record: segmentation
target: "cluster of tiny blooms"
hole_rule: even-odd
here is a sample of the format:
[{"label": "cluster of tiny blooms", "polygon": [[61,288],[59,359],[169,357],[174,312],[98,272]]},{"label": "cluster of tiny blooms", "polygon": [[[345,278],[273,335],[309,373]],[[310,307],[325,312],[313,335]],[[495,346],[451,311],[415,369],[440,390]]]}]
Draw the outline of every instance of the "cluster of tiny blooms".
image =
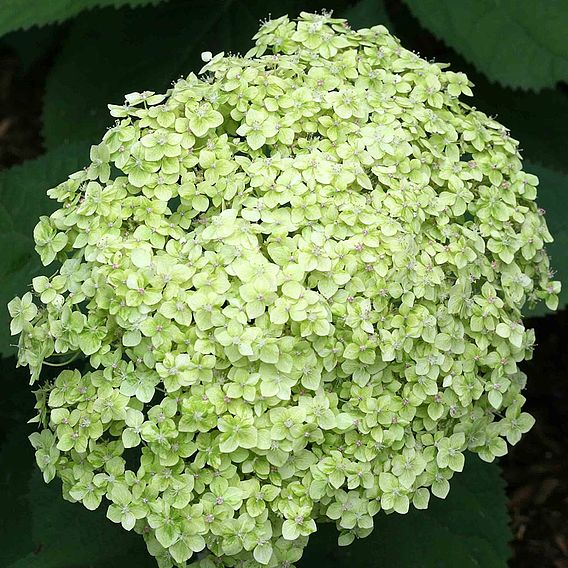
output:
[{"label": "cluster of tiny blooms", "polygon": [[[30,437],[46,481],[61,477],[65,498],[93,509],[103,504],[111,521],[142,534],[160,567],[293,567],[319,522],[335,522],[342,546],[373,531],[373,515],[426,508],[431,494],[444,499],[453,473],[462,471],[466,449],[490,462],[532,426],[533,418],[523,411],[525,376],[516,365],[531,355],[535,336],[521,322],[521,307],[542,301],[555,310],[560,283],[553,280],[544,244],[552,240],[535,200],[538,178],[523,171],[517,143],[502,125],[459,100],[472,92],[467,78],[405,50],[383,25],[357,31],[332,15],[303,13],[296,22],[284,17],[264,23],[246,56],[217,55],[196,75],[177,81],[165,95],[147,92],[128,94],[124,106],[109,106],[117,122],[91,150],[91,164],[48,192],[62,206],[50,216],[41,217],[33,235],[44,266],[56,263],[52,275],[33,278],[33,290],[10,302],[13,334],[19,334],[19,364],[29,366],[37,400],[39,431]],[[53,381],[39,376],[45,364],[65,368]]]}]

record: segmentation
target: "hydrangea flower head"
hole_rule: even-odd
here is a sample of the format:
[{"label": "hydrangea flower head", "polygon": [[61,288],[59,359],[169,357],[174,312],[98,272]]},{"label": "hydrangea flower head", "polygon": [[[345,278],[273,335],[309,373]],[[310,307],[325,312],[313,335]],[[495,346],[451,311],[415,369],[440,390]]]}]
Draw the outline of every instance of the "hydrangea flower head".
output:
[{"label": "hydrangea flower head", "polygon": [[[523,171],[517,143],[503,126],[461,100],[472,94],[467,76],[426,61],[406,49],[382,26],[353,31],[342,18],[303,13],[296,22],[284,17],[263,24],[246,56],[205,55],[202,73],[177,81],[165,95],[146,92],[128,94],[124,105],[109,107],[117,123],[91,151],[91,164],[48,192],[62,206],[38,224],[33,235],[43,264],[54,266],[52,275],[33,278],[33,291],[11,301],[12,332],[19,335],[19,364],[29,366],[36,390],[39,431],[30,437],[46,481],[61,477],[65,498],[93,509],[104,506],[110,519],[142,534],[160,567],[293,566],[320,521],[336,523],[341,545],[372,532],[374,515],[427,507],[431,494],[442,499],[449,492],[449,478],[463,469],[465,449],[490,462],[531,427],[533,419],[523,411],[525,377],[517,365],[531,355],[535,335],[521,322],[521,308],[541,300],[555,310],[560,283],[553,281],[544,245],[552,239],[535,201],[538,178]],[[43,364],[60,364],[65,368],[52,382],[42,378]]]}]

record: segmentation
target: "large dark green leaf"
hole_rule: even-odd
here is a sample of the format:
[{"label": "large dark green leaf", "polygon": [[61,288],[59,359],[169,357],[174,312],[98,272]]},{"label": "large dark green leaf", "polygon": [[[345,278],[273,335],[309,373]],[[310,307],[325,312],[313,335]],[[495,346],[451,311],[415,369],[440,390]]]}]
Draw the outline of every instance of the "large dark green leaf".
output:
[{"label": "large dark green leaf", "polygon": [[[107,126],[113,123],[106,104],[122,104],[125,94],[134,91],[152,90],[163,91],[171,82],[190,70],[199,68],[199,53],[209,48],[202,42],[203,37],[215,23],[218,13],[207,0],[195,0],[190,10],[186,4],[167,4],[159,8],[148,8],[136,10],[104,10],[87,14],[73,25],[47,82],[43,115],[45,144],[49,149],[80,138],[97,143]],[[219,12],[231,3],[223,2]]]},{"label": "large dark green leaf", "polygon": [[32,546],[26,553],[6,568],[107,568],[111,567],[124,568],[155,568],[156,563],[148,553],[141,537],[135,533],[126,531],[120,526],[112,523],[106,518],[103,504],[97,511],[89,511],[80,504],[72,504],[62,499],[60,482],[45,484],[39,471],[34,469],[29,483],[28,506],[31,512],[31,536]]},{"label": "large dark green leaf", "polygon": [[537,162],[568,173],[568,161],[566,157],[566,147],[568,143],[567,121],[564,117],[568,117],[568,96],[558,90],[546,89],[539,93],[523,92],[497,86],[486,81],[478,81],[474,79],[475,85],[473,98],[470,103],[492,116],[511,130],[512,136],[519,141],[523,157],[532,162]]},{"label": "large dark green leaf", "polygon": [[341,8],[347,4],[344,0],[284,0],[275,7],[270,7],[262,0],[194,0],[190,2],[175,2],[156,7],[136,10],[106,10],[87,14],[73,25],[47,82],[43,114],[45,143],[49,149],[74,140],[89,140],[96,143],[112,123],[107,107],[109,103],[122,104],[125,94],[133,91],[152,90],[163,93],[176,78],[199,70],[203,64],[200,57],[203,51],[242,52],[252,46],[252,37],[258,29],[260,20],[285,14],[296,15],[302,10],[316,10],[324,6]]},{"label": "large dark green leaf", "polygon": [[426,28],[465,57],[490,79],[509,86],[527,89],[540,89],[553,86],[558,82],[568,79],[568,43],[565,38],[568,25],[568,3],[564,0],[404,0]]},{"label": "large dark green leaf", "polygon": [[[31,474],[34,454],[33,449],[26,439],[32,429],[22,426],[18,426],[9,432],[7,439],[0,448],[0,496],[2,494],[0,520],[0,565],[4,567],[33,551],[35,547],[32,536],[31,519],[31,506],[27,496],[29,479]],[[9,363],[16,364],[11,358]]]},{"label": "large dark green leaf", "polygon": [[361,0],[353,6],[341,12],[339,16],[347,19],[352,29],[367,28],[381,24],[386,26],[391,32],[391,22],[387,13],[385,5],[383,0]]},{"label": "large dark green leaf", "polygon": [[510,554],[508,543],[511,537],[508,521],[504,485],[498,465],[484,463],[471,453],[467,459],[464,472],[455,476],[451,482],[451,492],[444,501],[432,497],[428,510],[412,510],[406,515],[379,513],[375,518],[375,527],[373,533],[365,539],[359,540],[347,547],[340,547],[335,544],[337,536],[335,528],[329,525],[321,527],[311,539],[304,557],[298,566],[303,568],[320,565],[342,568],[505,568]]},{"label": "large dark green leaf", "polygon": [[62,499],[60,482],[45,484],[41,475],[34,464],[34,453],[27,439],[30,429],[19,426],[11,431],[0,452],[0,490],[2,497],[2,521],[0,525],[0,565],[4,568],[141,568],[155,568],[155,562],[148,554],[142,538],[133,532],[128,532],[106,519],[104,505],[94,512],[86,510],[81,504],[72,504]]},{"label": "large dark green leaf", "polygon": [[1,39],[1,43],[9,48],[17,55],[19,62],[18,72],[21,74],[27,73],[34,64],[46,56],[49,51],[53,49],[57,39],[63,31],[59,26],[46,26],[44,27],[37,27],[27,30],[19,30],[8,34]]},{"label": "large dark green leaf", "polygon": [[99,7],[140,6],[147,4],[156,4],[162,0],[3,0],[0,4],[0,36],[19,29],[27,29],[33,26],[40,26],[60,22],[73,17],[85,10]]},{"label": "large dark green leaf", "polygon": [[20,295],[26,292],[33,276],[37,275],[42,269],[39,259],[34,250],[33,229],[40,215],[51,213],[57,204],[46,196],[47,189],[66,179],[67,175],[79,169],[87,162],[88,156],[87,148],[84,144],[71,146],[56,150],[0,173],[0,248],[3,252],[0,256],[0,354],[5,355],[14,353],[13,342],[9,335],[9,316],[5,305],[16,295]]}]

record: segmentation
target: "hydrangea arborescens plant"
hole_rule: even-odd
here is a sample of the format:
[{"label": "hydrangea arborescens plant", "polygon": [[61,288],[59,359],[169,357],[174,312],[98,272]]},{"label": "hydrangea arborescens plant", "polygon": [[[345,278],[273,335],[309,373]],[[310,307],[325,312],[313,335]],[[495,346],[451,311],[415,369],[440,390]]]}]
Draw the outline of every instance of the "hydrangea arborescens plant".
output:
[{"label": "hydrangea arborescens plant", "polygon": [[[504,127],[459,99],[472,94],[467,77],[407,52],[382,25],[353,32],[343,19],[304,13],[296,22],[284,17],[263,24],[246,56],[214,56],[198,76],[180,80],[164,95],[147,92],[129,94],[124,105],[109,107],[117,122],[91,151],[91,165],[48,192],[62,207],[41,220],[33,233],[43,265],[56,264],[53,275],[33,278],[33,291],[11,301],[12,333],[19,334],[19,364],[30,366],[32,382],[43,381],[36,393],[40,431],[30,437],[46,481],[61,477],[65,497],[93,509],[104,503],[110,519],[142,534],[160,566],[294,566],[318,522],[335,521],[341,545],[371,533],[374,514],[427,507],[430,495],[445,498],[452,475],[463,470],[465,449],[490,462],[531,427],[533,419],[522,411],[525,379],[517,364],[531,355],[535,335],[521,321],[521,307],[542,300],[554,310],[560,283],[553,281],[543,244],[552,240],[535,200],[538,178],[523,171],[517,144]],[[44,363],[66,367],[52,382],[40,377]]]}]

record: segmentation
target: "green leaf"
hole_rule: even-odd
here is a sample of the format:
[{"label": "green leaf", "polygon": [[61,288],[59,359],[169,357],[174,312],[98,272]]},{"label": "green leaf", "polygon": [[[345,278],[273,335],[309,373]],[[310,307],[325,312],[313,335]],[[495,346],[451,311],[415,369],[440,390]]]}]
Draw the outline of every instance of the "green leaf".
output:
[{"label": "green leaf", "polygon": [[18,70],[20,74],[28,72],[32,66],[47,54],[49,50],[53,48],[55,42],[61,33],[61,29],[55,26],[47,26],[49,27],[35,28],[25,31],[21,30],[11,33],[2,38],[2,43],[14,51],[19,60],[19,66]]},{"label": "green leaf", "polygon": [[164,0],[41,0],[4,0],[0,5],[0,36],[19,29],[27,29],[33,26],[39,26],[61,22],[75,16],[84,10],[109,6],[117,8],[121,6],[135,7],[150,4],[156,4]]},{"label": "green leaf", "polygon": [[[104,505],[95,511],[88,511],[79,503],[72,504],[63,500],[61,496],[61,486],[59,482],[45,484],[39,472],[35,468],[31,478],[27,499],[31,514],[31,526],[32,546],[26,555],[8,565],[8,568],[60,568],[69,566],[75,568],[108,568],[108,566],[135,566],[141,568],[154,568],[155,562],[147,553],[142,537],[132,532],[127,532],[120,526],[106,519]],[[3,550],[10,549],[11,543],[4,543]],[[28,440],[22,439],[19,444],[25,444]]]},{"label": "green leaf", "polygon": [[[2,385],[3,393],[0,399],[0,443],[7,437],[9,431],[14,427],[27,422],[34,414],[34,409],[35,398],[29,387],[29,372],[24,367],[16,368],[16,362],[15,358],[0,358],[0,374],[2,377]],[[0,464],[8,462],[1,459]]]},{"label": "green leaf", "polygon": [[357,540],[347,547],[339,547],[336,543],[337,533],[331,525],[321,525],[311,539],[303,558],[298,564],[298,568],[306,568],[324,562],[337,568],[357,567],[376,568],[390,567],[405,568],[436,568],[448,566],[464,568],[505,568],[510,552],[508,545],[511,535],[508,523],[504,485],[498,465],[485,463],[472,454],[468,454],[463,473],[456,474],[452,480],[450,493],[445,501],[432,497],[427,510],[417,510],[413,508],[405,515],[396,514],[386,515],[380,511],[374,518],[375,524],[373,533],[365,539]]},{"label": "green leaf", "polygon": [[[303,10],[315,10],[327,5],[320,0],[284,0],[275,8],[270,9],[263,0],[240,1],[236,0],[194,0],[189,7],[187,2],[168,3],[157,7],[149,7],[133,11],[125,10],[116,11],[106,10],[89,13],[74,23],[48,78],[43,110],[44,140],[48,149],[73,141],[87,139],[95,143],[113,122],[108,110],[107,104],[122,104],[126,93],[148,90],[163,92],[178,78],[197,71],[204,65],[200,54],[205,51],[244,52],[252,46],[251,38],[257,30],[259,19],[267,19],[269,11],[274,19],[287,12],[292,16]],[[344,6],[344,0],[334,0],[329,7]]]},{"label": "green leaf", "polygon": [[[14,353],[9,332],[9,315],[6,305],[14,296],[25,294],[32,277],[42,272],[42,268],[38,255],[34,252],[33,229],[41,215],[51,213],[57,204],[46,196],[47,189],[66,179],[67,175],[79,169],[88,159],[88,152],[85,145],[73,146],[57,150],[0,173],[0,246],[3,252],[0,256],[0,354],[5,355]],[[81,146],[86,150],[81,152]]]},{"label": "green leaf", "polygon": [[211,11],[209,2],[198,0],[192,4],[189,18],[187,5],[167,4],[159,8],[146,8],[133,11],[123,10],[118,11],[104,10],[90,13],[73,24],[47,82],[43,113],[45,143],[48,149],[80,139],[88,139],[94,143],[102,137],[106,128],[114,122],[107,108],[107,104],[122,104],[125,94],[136,91],[152,90],[159,92],[165,91],[172,81],[202,65],[200,54],[206,47],[200,40],[214,23],[219,13]]},{"label": "green leaf", "polygon": [[353,6],[340,12],[338,16],[347,19],[351,28],[356,29],[367,28],[381,24],[385,26],[390,30],[392,25],[387,13],[383,0],[361,0]]},{"label": "green leaf", "polygon": [[[546,218],[549,229],[554,239],[553,243],[547,245],[547,250],[550,256],[551,268],[556,271],[555,279],[562,282],[563,287],[559,295],[559,308],[565,307],[568,302],[568,219],[566,215],[568,208],[568,175],[537,164],[525,162],[524,168],[539,177],[538,195],[537,199],[538,205],[546,210]],[[542,303],[534,310],[526,313],[529,317],[550,313]]]},{"label": "green leaf", "polygon": [[499,0],[404,0],[410,9],[426,28],[466,58],[490,79],[509,86],[536,90],[552,86],[568,78],[568,43],[565,38],[568,25],[568,3],[563,0],[534,1]]},{"label": "green leaf", "polygon": [[[0,493],[2,497],[2,509],[4,513],[1,518],[0,525],[0,543],[3,563],[9,564],[34,548],[31,532],[30,505],[26,497],[28,482],[34,457],[33,447],[26,441],[30,428],[18,426],[8,433],[7,439],[0,449]],[[9,363],[15,363],[11,359]]]},{"label": "green leaf", "polygon": [[558,118],[568,116],[568,96],[558,90],[547,89],[539,93],[513,91],[472,77],[475,84],[473,102],[478,108],[496,119],[511,130],[511,136],[519,141],[524,158],[568,173],[568,163],[565,150],[568,140],[566,122]]}]

